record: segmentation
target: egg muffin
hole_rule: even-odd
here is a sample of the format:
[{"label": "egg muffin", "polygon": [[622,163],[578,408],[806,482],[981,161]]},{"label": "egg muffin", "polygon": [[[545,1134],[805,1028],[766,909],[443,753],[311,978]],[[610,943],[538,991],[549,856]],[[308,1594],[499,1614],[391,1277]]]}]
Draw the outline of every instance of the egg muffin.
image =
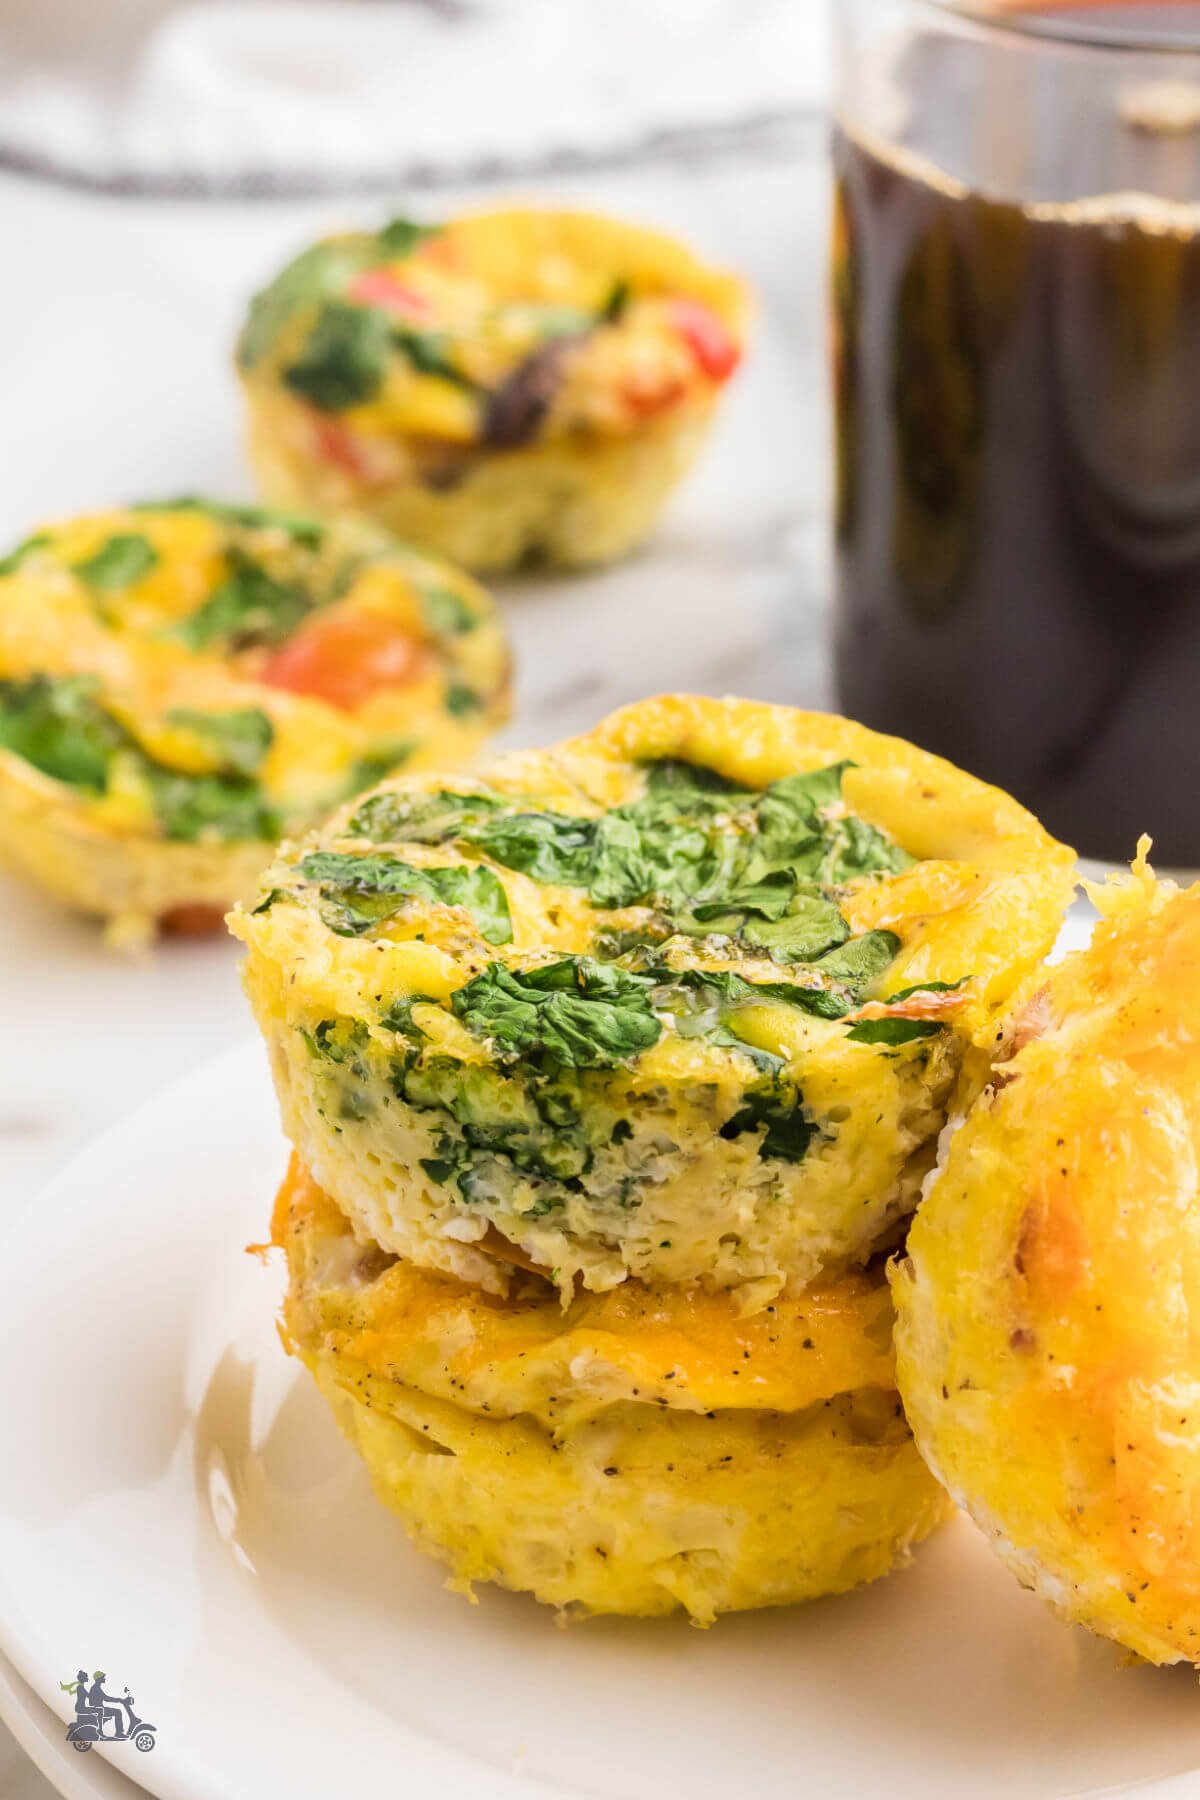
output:
[{"label": "egg muffin", "polygon": [[1200,1661],[1200,912],[1200,886],[1181,893],[1157,885],[1141,862],[1132,879],[1095,895],[1106,917],[1090,947],[1050,971],[1007,1021],[989,1086],[953,1136],[939,1174],[919,1212],[894,1283],[900,1383],[909,1417],[926,1458],[1024,1585],[1036,1589],[1067,1619],[1082,1622],[1152,1662]]},{"label": "egg muffin", "polygon": [[948,1503],[917,1455],[895,1393],[889,1296],[883,1275],[847,1275],[744,1321],[727,1294],[647,1289],[635,1283],[601,1296],[583,1294],[563,1313],[551,1286],[526,1273],[504,1299],[387,1255],[356,1238],[349,1223],[295,1160],[277,1202],[273,1238],[286,1249],[290,1280],[284,1315],[284,1342],[307,1364],[383,1498],[421,1548],[450,1562],[457,1587],[492,1580],[565,1610],[648,1616],[684,1609],[701,1625],[725,1611],[788,1603],[845,1590],[888,1573],[948,1513]]},{"label": "egg muffin", "polygon": [[600,563],[622,555],[644,538],[705,439],[719,397],[742,357],[746,300],[742,285],[657,233],[591,214],[525,209],[479,213],[428,226],[397,218],[378,232],[340,235],[305,250],[254,298],[237,346],[237,364],[247,400],[251,457],[265,495],[280,504],[359,512],[476,570],[502,571],[530,558],[561,565]]},{"label": "egg muffin", "polygon": [[282,835],[307,830],[328,810],[399,766],[453,768],[469,758],[507,712],[509,659],[504,636],[489,596],[461,572],[398,543],[376,527],[185,499],[89,516],[39,531],[0,562],[0,857],[70,906],[106,919],[116,940],[142,938],[158,924],[219,927],[224,909],[250,892]]},{"label": "egg muffin", "polygon": [[390,780],[285,853],[268,873],[259,904],[230,920],[249,947],[245,986],[269,1046],[287,1134],[366,1242],[504,1293],[514,1255],[549,1275],[569,1301],[577,1284],[599,1293],[627,1280],[736,1289],[748,1310],[826,1270],[863,1263],[894,1235],[916,1202],[966,1046],[989,1030],[997,1008],[1052,945],[1072,890],[1073,857],[1011,799],[924,753],[837,718],[741,701],[669,697],[632,706],[559,749],[502,757],[473,782],[426,775]]}]

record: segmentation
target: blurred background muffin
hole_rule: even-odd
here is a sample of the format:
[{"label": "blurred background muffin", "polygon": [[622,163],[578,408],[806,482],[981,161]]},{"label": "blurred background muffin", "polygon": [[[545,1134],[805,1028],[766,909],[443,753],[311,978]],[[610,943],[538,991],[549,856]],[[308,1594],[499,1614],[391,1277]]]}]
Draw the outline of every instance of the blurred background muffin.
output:
[{"label": "blurred background muffin", "polygon": [[747,295],[735,277],[708,269],[666,236],[597,215],[526,208],[472,214],[433,224],[395,218],[378,231],[328,239],[301,253],[253,299],[236,355],[249,411],[251,456],[266,498],[279,503],[361,512],[475,570],[502,571],[529,559],[569,566],[608,561],[639,543],[698,451],[722,389],[742,359]]},{"label": "blurred background muffin", "polygon": [[202,501],[179,501],[95,515],[39,530],[0,563],[0,840],[4,861],[72,907],[108,920],[111,936],[129,940],[155,928],[215,929],[226,906],[249,892],[279,837],[308,827],[334,804],[399,766],[464,762],[507,712],[509,663],[502,629],[488,596],[469,578],[372,528]]}]

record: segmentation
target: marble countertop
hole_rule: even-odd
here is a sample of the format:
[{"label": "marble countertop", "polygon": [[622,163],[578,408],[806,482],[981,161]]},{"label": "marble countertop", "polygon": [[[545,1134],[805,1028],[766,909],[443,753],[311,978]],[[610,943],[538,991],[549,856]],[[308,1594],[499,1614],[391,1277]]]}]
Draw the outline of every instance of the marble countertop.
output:
[{"label": "marble countertop", "polygon": [[[504,742],[538,744],[587,727],[613,706],[665,689],[737,693],[815,707],[831,703],[827,641],[829,461],[824,362],[824,249],[827,184],[819,125],[797,119],[685,157],[660,156],[620,169],[525,181],[527,195],[627,212],[687,236],[706,254],[742,269],[757,291],[760,309],[753,354],[730,397],[708,452],[646,552],[622,567],[573,579],[524,581],[502,589],[518,659],[517,713]],[[0,233],[21,248],[0,285],[0,341],[4,342],[9,465],[0,504],[0,542],[18,539],[38,519],[137,495],[195,491],[248,495],[228,348],[243,298],[281,256],[322,229],[378,218],[380,204],[120,202],[0,176]],[[0,884],[0,1230],[65,1160],[118,1115],[251,1031],[232,942],[171,943],[132,963],[106,954],[95,931],[22,887]],[[7,1800],[44,1800],[52,1791],[0,1729],[0,1791]],[[438,193],[439,209],[491,191],[477,187],[468,194]],[[163,1206],[171,1203],[170,1169],[163,1169]]]}]

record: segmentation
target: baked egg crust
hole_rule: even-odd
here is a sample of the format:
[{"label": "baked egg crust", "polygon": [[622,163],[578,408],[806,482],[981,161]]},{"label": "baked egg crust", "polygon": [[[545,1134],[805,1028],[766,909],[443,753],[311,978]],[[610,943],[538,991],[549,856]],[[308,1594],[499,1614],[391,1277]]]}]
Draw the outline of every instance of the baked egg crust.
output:
[{"label": "baked egg crust", "polygon": [[767,1304],[783,1287],[864,1262],[896,1232],[916,1202],[966,1046],[989,1030],[998,1006],[1052,945],[1072,889],[1073,857],[1013,801],[930,756],[836,718],[740,701],[668,697],[631,707],[558,750],[502,757],[473,782],[401,776],[340,813],[268,872],[258,906],[230,918],[248,947],[245,986],[269,1046],[287,1135],[366,1242],[503,1294],[515,1263],[533,1264],[572,1299],[577,1284],[600,1293],[628,1280],[735,1290],[746,1312]]},{"label": "baked egg crust", "polygon": [[909,1235],[907,1259],[894,1271],[899,1379],[909,1419],[925,1457],[1024,1585],[1038,1590],[1065,1619],[1081,1622],[1156,1664],[1200,1657],[1200,886],[1181,893],[1157,884],[1141,861],[1132,877],[1092,892],[1104,916],[1091,945],[1030,984],[1005,1029],[991,1083],[956,1132]]},{"label": "baked egg crust", "polygon": [[365,1247],[295,1157],[277,1202],[272,1236],[287,1252],[289,1279],[283,1326],[285,1344],[306,1364],[368,1468],[375,1488],[421,1548],[450,1563],[457,1587],[492,1580],[571,1612],[652,1616],[684,1609],[701,1625],[730,1610],[788,1603],[838,1592],[884,1575],[947,1515],[948,1503],[915,1452],[894,1388],[890,1304],[882,1275],[851,1275],[743,1320],[729,1296],[627,1287],[602,1296],[582,1294],[564,1314],[547,1283],[528,1275],[503,1299]]},{"label": "baked egg crust", "polygon": [[454,767],[468,758],[508,711],[508,652],[494,606],[474,580],[370,527],[195,500],[110,511],[45,528],[0,562],[0,844],[5,862],[74,908],[109,919],[116,938],[144,936],[157,922],[207,910],[215,926],[232,901],[249,894],[280,836],[306,829],[331,807],[394,767]]},{"label": "baked egg crust", "polygon": [[644,537],[704,440],[717,402],[742,355],[747,297],[735,277],[705,267],[680,245],[651,231],[587,213],[518,209],[471,214],[432,226],[396,219],[375,233],[344,234],[309,247],[253,299],[236,356],[248,408],[251,456],[265,494],[276,503],[363,514],[476,570],[500,571],[531,557],[559,564],[601,563],[624,553]]}]

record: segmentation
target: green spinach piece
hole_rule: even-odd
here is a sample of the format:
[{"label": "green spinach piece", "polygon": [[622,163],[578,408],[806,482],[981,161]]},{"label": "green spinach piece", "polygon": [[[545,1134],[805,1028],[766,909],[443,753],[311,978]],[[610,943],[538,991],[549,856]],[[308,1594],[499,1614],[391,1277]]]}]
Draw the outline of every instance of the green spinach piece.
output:
[{"label": "green spinach piece", "polygon": [[147,538],[140,534],[120,533],[111,536],[94,554],[74,564],[74,571],[85,584],[95,591],[107,595],[122,592],[142,579],[159,561],[158,554]]},{"label": "green spinach piece", "polygon": [[55,780],[99,794],[106,789],[110,757],[128,741],[126,732],[95,700],[99,681],[87,676],[51,678],[42,674],[23,680],[0,680],[0,744]]},{"label": "green spinach piece", "polygon": [[445,699],[447,709],[454,718],[467,717],[481,710],[483,706],[483,699],[477,691],[465,684],[452,682],[447,687]]},{"label": "green spinach piece", "polygon": [[616,1068],[656,1044],[663,1029],[651,1006],[647,982],[615,967],[586,957],[569,957],[537,969],[517,972],[495,963],[451,996],[454,1013],[471,1032],[494,1043],[499,1056],[511,1062],[540,1055],[566,1067],[582,1069]]},{"label": "green spinach piece", "polygon": [[217,502],[190,494],[166,500],[138,502],[130,509],[140,513],[160,514],[178,512],[194,512],[210,518],[217,522],[249,530],[279,530],[303,547],[318,550],[327,534],[324,524],[305,515],[278,508]]},{"label": "green spinach piece", "polygon": [[370,796],[352,815],[347,828],[351,835],[365,837],[375,842],[439,844],[460,836],[503,806],[502,798],[484,793],[465,795],[442,790],[434,793],[410,793],[388,792]]},{"label": "green spinach piece", "polygon": [[569,814],[550,812],[508,812],[493,806],[475,822],[466,817],[454,830],[466,844],[487,854],[503,866],[525,874],[544,884],[587,887],[593,858],[596,821]]},{"label": "green spinach piece", "polygon": [[258,708],[233,709],[219,712],[206,712],[189,708],[175,708],[166,715],[168,724],[184,729],[200,739],[210,753],[219,758],[222,772],[248,776],[256,774],[274,742],[274,727],[268,715]]},{"label": "green spinach piece", "polygon": [[438,224],[428,225],[398,215],[388,222],[377,235],[377,244],[387,257],[398,260],[407,258],[424,242],[440,234],[442,227]]},{"label": "green spinach piece", "polygon": [[[394,324],[390,328],[390,341],[404,356],[416,373],[437,377],[473,393],[481,391],[477,383],[454,364],[449,355],[449,338],[444,332],[424,331]],[[385,322],[385,337],[389,334]]]},{"label": "green spinach piece", "polygon": [[297,585],[278,582],[239,550],[229,553],[229,575],[192,614],[176,627],[176,633],[191,649],[199,651],[219,642],[233,649],[280,644],[292,634],[315,604],[311,595]]},{"label": "green spinach piece", "polygon": [[54,541],[54,533],[47,531],[40,531],[29,536],[0,560],[0,578],[13,574],[22,566],[25,561],[39,550],[50,546]]},{"label": "green spinach piece", "polygon": [[814,966],[820,975],[845,984],[860,997],[884,973],[894,959],[900,947],[900,939],[887,930],[875,930],[845,942],[842,946],[820,957]]},{"label": "green spinach piece", "polygon": [[440,636],[465,635],[477,629],[481,622],[480,616],[463,597],[450,589],[438,586],[425,586],[421,590],[423,608],[430,627]]},{"label": "green spinach piece", "polygon": [[325,923],[340,936],[359,936],[400,910],[406,900],[419,899],[447,906],[462,906],[472,914],[482,936],[495,946],[512,940],[512,928],[505,890],[493,871],[482,867],[462,865],[439,868],[420,868],[388,855],[357,855],[332,852],[312,852],[299,863],[299,873],[320,887]]},{"label": "green spinach piece", "polygon": [[143,756],[143,768],[160,825],[167,838],[178,842],[276,840],[282,833],[282,820],[277,810],[266,801],[256,781],[239,775],[194,775],[172,770]]},{"label": "green spinach piece", "polygon": [[857,1021],[849,1030],[847,1036],[850,1041],[864,1044],[897,1047],[935,1035],[944,1028],[943,1022],[932,1020],[920,1020],[892,1017],[881,1017]]},{"label": "green spinach piece", "polygon": [[814,1137],[820,1136],[820,1128],[806,1116],[801,1098],[795,1091],[781,1094],[771,1090],[752,1091],[736,1113],[721,1128],[720,1135],[729,1141],[749,1131],[763,1130],[764,1134],[759,1150],[759,1156],[794,1163],[803,1161]]},{"label": "green spinach piece", "polygon": [[296,359],[282,369],[283,384],[323,412],[338,413],[370,400],[379,392],[386,371],[389,340],[388,320],[384,314],[343,302],[330,302],[322,307]]},{"label": "green spinach piece", "polygon": [[378,243],[374,237],[358,234],[314,245],[290,262],[268,286],[251,298],[248,317],[237,344],[237,361],[243,369],[252,369],[268,356],[285,326],[301,307],[326,301],[345,289],[355,276],[378,259]]}]

